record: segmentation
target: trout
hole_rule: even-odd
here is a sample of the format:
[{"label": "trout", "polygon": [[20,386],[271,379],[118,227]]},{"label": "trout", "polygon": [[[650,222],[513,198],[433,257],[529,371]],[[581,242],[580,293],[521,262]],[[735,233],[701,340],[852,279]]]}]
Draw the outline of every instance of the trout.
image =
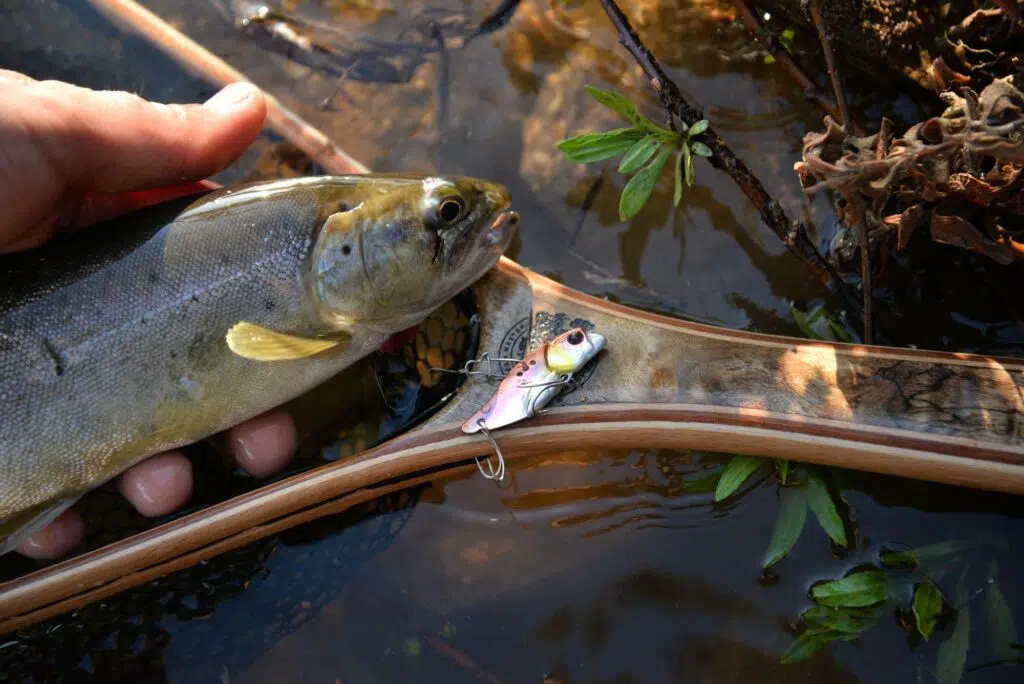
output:
[{"label": "trout", "polygon": [[255,183],[170,201],[54,239],[40,248],[0,257],[0,556],[56,518],[82,496],[150,455],[198,441],[295,398],[381,347],[390,336],[411,328],[494,266],[510,242],[518,220],[505,187],[474,178],[432,175],[374,174],[301,178]]}]

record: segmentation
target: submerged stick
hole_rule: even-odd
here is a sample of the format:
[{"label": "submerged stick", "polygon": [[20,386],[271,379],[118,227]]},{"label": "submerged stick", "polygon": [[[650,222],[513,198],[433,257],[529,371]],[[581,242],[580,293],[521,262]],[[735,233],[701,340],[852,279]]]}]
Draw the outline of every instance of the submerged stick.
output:
[{"label": "submerged stick", "polygon": [[[712,128],[708,127],[700,138],[713,153],[708,159],[711,165],[729,176],[754,205],[762,219],[796,257],[800,259],[825,285],[839,294],[851,315],[860,316],[864,306],[810,241],[805,224],[790,220],[779,202],[772,198],[757,177],[741,158],[737,156]],[[640,65],[667,111],[689,126],[705,117],[701,111],[687,100],[678,87],[666,74],[655,57],[638,37],[625,15],[614,0],[601,0],[602,6],[618,33],[620,42]]]},{"label": "submerged stick", "polygon": [[[191,73],[222,86],[239,81],[252,81],[194,41],[133,0],[87,0],[111,21],[123,28],[137,33]],[[368,168],[346,153],[325,135],[282,104],[278,99],[263,90],[267,103],[267,123],[277,133],[294,144],[327,171],[338,174],[367,173]]]},{"label": "submerged stick", "polygon": [[[847,133],[851,130],[852,120],[836,63],[829,36],[820,7],[820,0],[803,0],[817,32],[824,55],[827,69],[839,110],[840,124]],[[862,214],[855,227],[859,234],[861,263],[861,285],[863,305],[863,318],[864,340],[866,344],[872,344],[872,294],[870,253],[866,220]]]}]

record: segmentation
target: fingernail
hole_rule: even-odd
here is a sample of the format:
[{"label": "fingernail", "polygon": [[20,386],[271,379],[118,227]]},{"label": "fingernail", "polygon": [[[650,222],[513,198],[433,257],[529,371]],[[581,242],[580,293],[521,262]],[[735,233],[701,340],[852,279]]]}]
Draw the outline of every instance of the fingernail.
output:
[{"label": "fingernail", "polygon": [[216,111],[224,112],[228,112],[237,108],[255,95],[257,90],[255,86],[247,82],[235,82],[227,86],[221,90],[203,104],[204,108]]}]

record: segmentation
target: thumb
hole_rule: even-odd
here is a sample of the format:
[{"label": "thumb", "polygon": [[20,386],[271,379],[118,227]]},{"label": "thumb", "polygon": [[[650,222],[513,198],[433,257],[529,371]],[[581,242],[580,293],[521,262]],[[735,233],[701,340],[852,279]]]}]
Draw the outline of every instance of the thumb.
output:
[{"label": "thumb", "polygon": [[253,85],[242,82],[231,84],[202,105],[158,104],[125,92],[90,90],[59,82],[50,81],[29,85],[36,107],[45,114],[36,119],[34,140],[72,193],[115,192],[144,189],[199,180],[222,169],[243,153],[260,131],[266,114],[266,103],[260,91]]}]

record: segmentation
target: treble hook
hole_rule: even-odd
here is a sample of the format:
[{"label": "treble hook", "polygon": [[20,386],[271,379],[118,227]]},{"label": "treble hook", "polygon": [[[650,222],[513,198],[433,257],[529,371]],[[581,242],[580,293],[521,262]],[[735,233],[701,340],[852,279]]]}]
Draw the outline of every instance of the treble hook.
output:
[{"label": "treble hook", "polygon": [[474,457],[476,463],[480,472],[485,478],[499,481],[503,480],[505,472],[505,463],[503,455],[500,448],[488,429],[485,424],[483,418],[479,418],[476,423],[484,435],[491,443],[495,451],[498,458],[498,466],[496,470],[491,463],[489,456],[486,460],[487,470],[486,472],[478,457]]}]

